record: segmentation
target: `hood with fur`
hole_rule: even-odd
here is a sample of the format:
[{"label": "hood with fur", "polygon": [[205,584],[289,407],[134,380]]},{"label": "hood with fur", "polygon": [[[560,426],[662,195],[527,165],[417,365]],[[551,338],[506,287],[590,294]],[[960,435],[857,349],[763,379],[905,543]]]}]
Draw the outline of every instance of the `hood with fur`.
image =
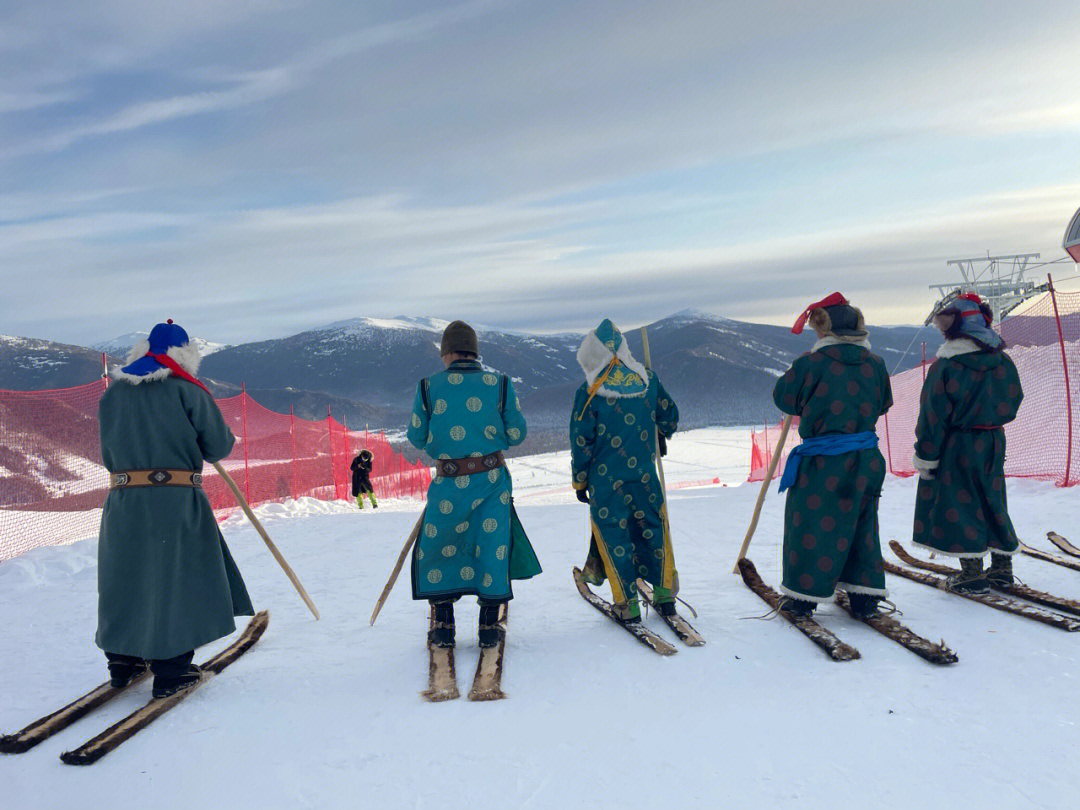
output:
[{"label": "hood with fur", "polygon": [[605,319],[595,330],[587,335],[578,350],[577,359],[585,375],[587,385],[591,388],[599,377],[606,371],[615,357],[615,364],[606,380],[596,391],[597,395],[605,397],[635,397],[644,396],[648,383],[648,373],[644,366],[633,357],[622,334],[609,319]]}]

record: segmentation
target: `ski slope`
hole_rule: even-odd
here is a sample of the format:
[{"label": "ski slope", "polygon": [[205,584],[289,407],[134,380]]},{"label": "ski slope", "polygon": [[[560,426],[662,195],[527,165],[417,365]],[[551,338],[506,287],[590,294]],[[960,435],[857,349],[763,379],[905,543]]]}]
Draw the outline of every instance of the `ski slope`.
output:
[{"label": "ski slope", "polygon": [[[314,622],[251,528],[233,516],[224,529],[257,606],[271,610],[270,627],[258,645],[221,676],[95,765],[83,769],[61,765],[57,756],[106,727],[148,697],[147,684],[26,754],[0,757],[0,808],[413,808],[591,808],[914,808],[919,807],[1072,808],[1080,789],[1077,695],[1080,684],[1080,637],[895,578],[888,584],[908,626],[933,640],[944,638],[961,656],[952,668],[935,668],[827,605],[818,618],[864,654],[858,662],[834,663],[784,621],[758,619],[768,608],[730,572],[758,491],[757,486],[680,487],[712,476],[732,484],[744,477],[749,454],[747,432],[715,429],[674,437],[668,462],[673,530],[684,596],[701,614],[694,623],[710,643],[665,659],[646,650],[578,598],[569,570],[584,559],[584,512],[567,487],[568,455],[554,454],[512,461],[519,510],[546,571],[540,578],[516,584],[503,685],[510,697],[502,702],[425,704],[418,695],[426,683],[426,604],[412,602],[404,577],[372,629],[367,618],[419,509],[414,502],[388,502],[376,512],[310,501],[259,508],[268,529],[307,587],[325,618]],[[0,731],[12,732],[104,679],[104,660],[92,643],[96,608],[95,541],[38,550],[0,565]],[[1030,543],[1053,551],[1044,534],[1052,528],[1076,540],[1080,530],[1078,494],[1038,482],[1012,481],[1009,495],[1017,528]],[[768,582],[776,583],[783,505],[772,489],[750,554]],[[909,537],[915,482],[890,478],[881,509],[882,539]],[[1074,598],[1080,596],[1080,574],[1020,556],[1016,572],[1029,585]],[[475,665],[475,601],[458,604],[458,678],[464,693]],[[648,624],[674,643],[674,635],[652,614]],[[223,640],[196,653],[200,661],[228,643]]]}]

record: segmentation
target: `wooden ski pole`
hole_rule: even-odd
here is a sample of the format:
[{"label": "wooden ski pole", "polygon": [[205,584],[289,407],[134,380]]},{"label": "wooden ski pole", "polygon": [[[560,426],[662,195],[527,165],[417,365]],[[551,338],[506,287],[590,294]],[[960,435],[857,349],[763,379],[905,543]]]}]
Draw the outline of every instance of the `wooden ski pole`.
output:
[{"label": "wooden ski pole", "polygon": [[374,625],[375,621],[397,580],[409,552],[417,541],[426,513],[422,512],[407,540],[400,554],[389,578],[376,604],[368,626]]},{"label": "wooden ski pole", "polygon": [[[660,483],[663,503],[662,513],[664,522],[664,529],[669,542],[671,541],[671,534],[669,510],[669,504],[666,489],[666,480],[659,445],[659,428],[654,423],[655,438],[657,449],[656,458],[658,478]],[[641,332],[646,370],[652,370],[650,345],[646,326],[641,326]]]},{"label": "wooden ski pole", "polygon": [[251,509],[236,483],[219,462],[215,462],[213,466],[233,493],[239,505],[267,546],[273,556],[285,573],[316,620],[320,619],[320,614],[304,587]]},{"label": "wooden ski pole", "polygon": [[752,537],[756,529],[765,498],[779,462],[793,419],[793,415],[787,415],[783,421],[780,434],[758,496],[751,522],[741,548],[732,572],[734,575],[739,573],[738,562],[746,556]]}]

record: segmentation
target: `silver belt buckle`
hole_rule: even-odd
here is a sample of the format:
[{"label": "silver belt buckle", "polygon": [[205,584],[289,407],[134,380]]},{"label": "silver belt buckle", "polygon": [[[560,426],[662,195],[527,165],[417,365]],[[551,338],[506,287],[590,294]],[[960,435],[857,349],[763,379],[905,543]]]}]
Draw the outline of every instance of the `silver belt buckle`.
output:
[{"label": "silver belt buckle", "polygon": [[203,477],[202,473],[194,472],[191,477],[191,481],[193,486],[202,486],[203,481]]},{"label": "silver belt buckle", "polygon": [[127,485],[130,480],[130,476],[126,473],[115,473],[112,477],[112,487],[122,487]]}]

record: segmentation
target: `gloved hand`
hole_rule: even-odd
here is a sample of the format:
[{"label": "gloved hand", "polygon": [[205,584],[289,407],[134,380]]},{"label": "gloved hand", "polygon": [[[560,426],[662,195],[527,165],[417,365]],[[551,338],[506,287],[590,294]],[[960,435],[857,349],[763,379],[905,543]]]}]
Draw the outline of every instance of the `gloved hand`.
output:
[{"label": "gloved hand", "polygon": [[575,489],[576,496],[578,500],[584,504],[589,504],[590,500],[589,495],[587,489]]},{"label": "gloved hand", "polygon": [[661,457],[667,456],[667,437],[662,433],[657,433],[659,453]]}]

